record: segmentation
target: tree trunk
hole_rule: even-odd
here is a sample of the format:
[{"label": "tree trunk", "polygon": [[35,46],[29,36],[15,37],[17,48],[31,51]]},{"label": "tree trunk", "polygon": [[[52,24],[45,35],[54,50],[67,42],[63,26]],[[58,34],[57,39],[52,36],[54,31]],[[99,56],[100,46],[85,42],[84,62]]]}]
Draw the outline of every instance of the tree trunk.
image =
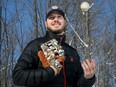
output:
[{"label": "tree trunk", "polygon": [[33,0],[34,6],[34,24],[35,34],[35,38],[39,37],[38,36],[38,22],[37,18],[38,20],[37,15],[37,1],[35,0]]},{"label": "tree trunk", "polygon": [[[2,30],[2,0],[0,0],[0,70],[1,68],[1,45],[2,43],[1,36],[2,32],[1,34]],[[1,87],[1,70],[0,72],[0,87]]]},{"label": "tree trunk", "polygon": [[89,21],[89,12],[85,12],[85,21],[86,33],[86,42],[88,46],[87,48],[86,46],[86,57],[84,58],[90,59],[91,58],[90,55],[90,43],[91,45],[90,37],[91,39],[90,34]]}]

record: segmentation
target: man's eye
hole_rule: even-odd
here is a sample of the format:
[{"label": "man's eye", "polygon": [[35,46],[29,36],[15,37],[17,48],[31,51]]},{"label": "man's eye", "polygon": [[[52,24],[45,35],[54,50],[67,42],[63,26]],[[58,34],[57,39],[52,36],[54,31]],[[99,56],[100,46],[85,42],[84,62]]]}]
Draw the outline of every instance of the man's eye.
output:
[{"label": "man's eye", "polygon": [[51,17],[48,18],[52,20],[56,17],[51,16]]},{"label": "man's eye", "polygon": [[63,16],[58,16],[59,19],[63,18],[61,17]]},{"label": "man's eye", "polygon": [[53,20],[56,18],[61,19],[64,17],[60,15],[58,16],[52,16],[48,17],[48,19]]}]

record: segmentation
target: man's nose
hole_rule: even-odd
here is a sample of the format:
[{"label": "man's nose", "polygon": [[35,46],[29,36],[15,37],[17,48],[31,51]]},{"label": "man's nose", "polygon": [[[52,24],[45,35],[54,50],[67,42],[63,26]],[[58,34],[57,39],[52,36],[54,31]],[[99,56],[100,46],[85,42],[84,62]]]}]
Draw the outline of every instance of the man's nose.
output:
[{"label": "man's nose", "polygon": [[58,17],[56,17],[55,16],[54,21],[58,21]]}]

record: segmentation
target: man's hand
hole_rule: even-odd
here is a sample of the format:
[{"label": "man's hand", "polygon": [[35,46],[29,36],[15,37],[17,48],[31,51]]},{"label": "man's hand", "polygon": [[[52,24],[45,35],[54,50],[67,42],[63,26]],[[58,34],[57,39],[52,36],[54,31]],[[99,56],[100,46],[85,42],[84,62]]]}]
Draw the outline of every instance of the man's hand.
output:
[{"label": "man's hand", "polygon": [[84,77],[87,79],[91,79],[95,74],[96,69],[96,65],[94,59],[90,59],[92,60],[90,62],[87,58],[82,64],[82,67],[84,71]]},{"label": "man's hand", "polygon": [[[60,56],[58,56],[55,58],[55,55],[54,56],[52,55],[53,53],[50,53],[52,55],[48,60],[45,56],[44,54],[43,51],[40,51],[38,52],[38,55],[41,62],[41,61],[44,68],[51,67],[55,71],[55,76],[57,73],[60,73],[61,69],[62,69],[62,66],[61,63],[63,62],[62,58]],[[52,56],[53,56],[53,57]],[[62,61],[61,60],[62,60]]]}]

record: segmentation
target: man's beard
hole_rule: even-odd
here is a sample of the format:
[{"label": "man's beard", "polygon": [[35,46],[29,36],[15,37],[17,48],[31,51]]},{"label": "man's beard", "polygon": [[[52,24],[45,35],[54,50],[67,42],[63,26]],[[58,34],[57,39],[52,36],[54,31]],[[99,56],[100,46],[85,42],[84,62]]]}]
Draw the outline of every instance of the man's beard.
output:
[{"label": "man's beard", "polygon": [[48,28],[48,30],[55,34],[59,35],[63,33],[64,31],[65,33],[65,28],[61,30],[56,31],[52,31],[52,30]]}]

